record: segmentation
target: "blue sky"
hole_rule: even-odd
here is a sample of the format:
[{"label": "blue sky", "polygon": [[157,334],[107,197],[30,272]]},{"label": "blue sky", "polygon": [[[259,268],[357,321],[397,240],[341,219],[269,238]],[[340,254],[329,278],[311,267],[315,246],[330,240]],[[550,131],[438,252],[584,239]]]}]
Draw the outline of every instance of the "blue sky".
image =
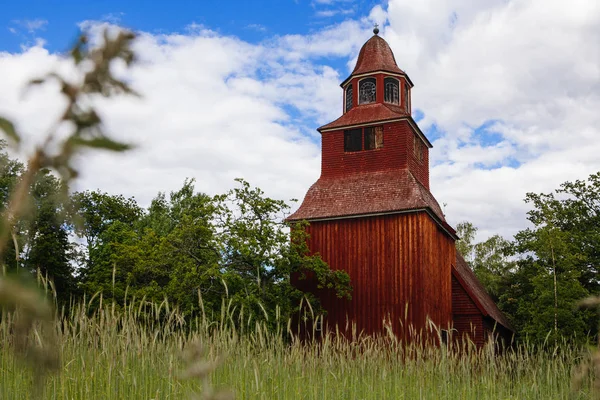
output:
[{"label": "blue sky", "polygon": [[382,2],[371,0],[348,1],[340,0],[255,0],[251,1],[237,0],[230,1],[188,0],[161,1],[131,0],[124,1],[112,0],[77,1],[71,0],[23,0],[19,1],[8,1],[3,4],[0,19],[0,26],[5,27],[0,35],[0,49],[7,51],[17,51],[26,39],[32,40],[42,32],[49,50],[61,52],[77,33],[79,23],[86,20],[108,21],[118,23],[123,26],[152,33],[163,33],[184,32],[192,24],[202,25],[223,35],[233,35],[252,43],[256,43],[274,35],[298,34],[305,35],[315,31],[327,25],[335,24],[347,19],[367,14],[372,7]]}]

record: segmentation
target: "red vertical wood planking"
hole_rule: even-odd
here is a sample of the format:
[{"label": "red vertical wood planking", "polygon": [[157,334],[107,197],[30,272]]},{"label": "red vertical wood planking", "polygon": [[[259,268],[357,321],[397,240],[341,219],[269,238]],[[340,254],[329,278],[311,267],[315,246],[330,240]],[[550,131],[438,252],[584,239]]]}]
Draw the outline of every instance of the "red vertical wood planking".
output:
[{"label": "red vertical wood planking", "polygon": [[[330,290],[321,290],[318,295],[328,312],[327,322],[332,330],[337,324],[341,331],[345,330],[347,317],[356,325],[357,333],[383,333],[384,320],[391,325],[395,333],[401,337],[406,337],[409,325],[418,330],[424,330],[427,315],[437,324],[447,324],[451,319],[450,270],[454,255],[452,239],[440,229],[426,212],[411,213],[313,222],[309,229],[311,236],[310,245],[313,253],[319,253],[332,269],[344,270],[349,273],[354,290],[351,300],[337,299]],[[405,321],[405,308],[408,303],[408,314]]]}]

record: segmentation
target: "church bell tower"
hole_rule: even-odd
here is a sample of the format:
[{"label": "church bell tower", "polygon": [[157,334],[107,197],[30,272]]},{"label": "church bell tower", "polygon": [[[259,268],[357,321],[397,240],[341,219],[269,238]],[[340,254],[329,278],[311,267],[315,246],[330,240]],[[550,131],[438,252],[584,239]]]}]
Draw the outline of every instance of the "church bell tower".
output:
[{"label": "church bell tower", "polygon": [[383,332],[385,325],[391,326],[396,336],[408,338],[411,332],[425,330],[428,319],[440,327],[447,327],[452,321],[452,267],[456,260],[455,246],[456,234],[446,221],[439,205],[430,191],[429,178],[429,150],[432,146],[411,115],[411,91],[414,85],[407,74],[399,68],[391,49],[376,28],[372,37],[362,46],[353,73],[341,83],[343,112],[337,120],[318,128],[322,138],[321,176],[309,189],[299,209],[287,221],[308,220],[309,246],[312,253],[319,253],[332,269],[345,271],[349,274],[353,288],[352,300],[340,299],[328,290],[315,290],[326,312],[322,329],[337,329],[348,334],[352,326],[359,332],[370,334]]}]

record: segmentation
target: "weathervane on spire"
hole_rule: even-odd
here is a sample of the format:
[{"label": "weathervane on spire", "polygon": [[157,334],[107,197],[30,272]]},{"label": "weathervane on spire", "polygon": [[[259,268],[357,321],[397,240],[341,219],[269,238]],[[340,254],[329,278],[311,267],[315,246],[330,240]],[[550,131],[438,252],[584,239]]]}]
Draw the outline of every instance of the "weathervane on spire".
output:
[{"label": "weathervane on spire", "polygon": [[378,35],[379,31],[378,25],[376,22],[374,25],[373,33],[376,35]]}]

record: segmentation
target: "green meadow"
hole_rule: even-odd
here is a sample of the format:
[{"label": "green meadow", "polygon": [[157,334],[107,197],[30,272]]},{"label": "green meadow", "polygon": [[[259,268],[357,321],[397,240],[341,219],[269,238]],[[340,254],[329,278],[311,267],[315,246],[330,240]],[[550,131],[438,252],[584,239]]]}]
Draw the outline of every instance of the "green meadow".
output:
[{"label": "green meadow", "polygon": [[[491,345],[477,351],[469,342],[460,343],[459,349],[407,345],[390,337],[358,337],[353,342],[332,335],[319,342],[300,342],[291,335],[292,326],[281,322],[279,330],[268,330],[261,324],[223,312],[220,322],[208,323],[203,317],[192,321],[193,329],[166,301],[159,305],[129,305],[119,309],[112,305],[103,305],[92,312],[88,304],[80,304],[67,316],[45,328],[35,324],[29,334],[30,345],[59,356],[59,368],[44,375],[43,365],[28,364],[25,356],[14,352],[15,337],[12,332],[16,316],[5,312],[0,328],[0,399],[51,398],[64,399],[417,399],[588,399],[594,394],[590,386],[592,370],[578,372],[580,364],[588,365],[593,358],[590,351],[565,344],[540,348],[523,344],[498,355]],[[578,385],[575,381],[578,374],[583,374]],[[36,374],[42,374],[43,378],[35,380]]]}]

